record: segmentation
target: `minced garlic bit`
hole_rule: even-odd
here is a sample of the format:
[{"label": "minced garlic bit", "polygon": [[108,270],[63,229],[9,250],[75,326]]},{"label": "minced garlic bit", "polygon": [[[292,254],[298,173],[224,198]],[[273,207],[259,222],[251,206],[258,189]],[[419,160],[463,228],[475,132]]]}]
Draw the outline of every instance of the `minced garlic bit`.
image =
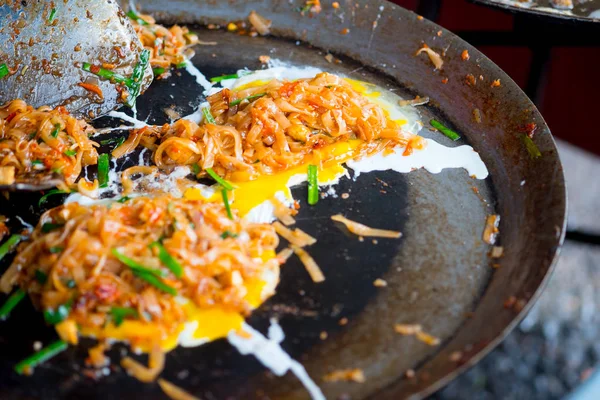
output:
[{"label": "minced garlic bit", "polygon": [[356,369],[348,369],[336,370],[324,376],[323,379],[326,382],[333,382],[344,381],[349,382],[364,383],[366,380],[364,373],[362,369],[354,368]]},{"label": "minced garlic bit", "polygon": [[421,325],[415,324],[394,324],[394,330],[398,333],[405,336],[415,336],[419,340],[424,343],[431,346],[436,346],[440,344],[440,339],[434,336],[427,333],[423,332]]},{"label": "minced garlic bit", "polygon": [[378,278],[373,283],[374,286],[377,287],[385,287],[387,286],[387,282],[385,280]]},{"label": "minced garlic bit", "polygon": [[432,50],[427,44],[423,44],[422,48],[417,51],[416,54],[417,56],[421,54],[422,52],[426,52],[429,57],[430,61],[434,64],[435,69],[441,70],[443,66],[443,62],[442,58],[440,54]]},{"label": "minced garlic bit", "polygon": [[326,59],[328,63],[332,63],[334,60],[334,58],[332,54],[328,53],[324,58]]}]

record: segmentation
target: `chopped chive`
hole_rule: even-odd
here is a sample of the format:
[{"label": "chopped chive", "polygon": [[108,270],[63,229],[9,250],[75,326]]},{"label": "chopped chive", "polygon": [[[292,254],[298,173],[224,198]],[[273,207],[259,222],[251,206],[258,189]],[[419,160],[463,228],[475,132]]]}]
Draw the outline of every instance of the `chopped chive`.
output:
[{"label": "chopped chive", "polygon": [[163,291],[172,295],[177,295],[177,290],[174,288],[164,283],[161,279],[150,273],[145,273],[147,272],[133,270],[134,275],[139,278],[144,280],[148,283]]},{"label": "chopped chive", "polygon": [[149,25],[149,23],[141,18],[134,10],[129,10],[126,14],[129,18],[137,22],[138,24],[143,25]]},{"label": "chopped chive", "polygon": [[150,247],[156,247],[158,250],[158,257],[163,264],[178,278],[181,278],[183,273],[183,268],[179,262],[172,256],[160,242],[156,241],[151,244]]},{"label": "chopped chive", "polygon": [[225,239],[229,237],[232,238],[237,238],[238,236],[238,234],[230,232],[230,231],[227,230],[220,235],[222,239]]},{"label": "chopped chive", "polygon": [[50,247],[49,250],[50,253],[55,254],[61,253],[64,249],[63,247],[57,246],[53,246],[55,247]]},{"label": "chopped chive", "polygon": [[0,79],[1,79],[9,75],[10,72],[6,64],[5,63],[0,65]]},{"label": "chopped chive", "polygon": [[141,94],[142,80],[143,76],[146,69],[148,65],[150,57],[150,51],[146,49],[140,53],[140,59],[134,68],[131,78],[132,83],[129,87],[130,95],[127,99],[125,105],[131,108],[135,107],[136,99]]},{"label": "chopped chive", "polygon": [[57,189],[53,189],[49,191],[46,194],[41,197],[38,203],[38,206],[40,206],[46,201],[48,197],[57,194],[67,194],[71,192]]},{"label": "chopped chive", "polygon": [[47,323],[51,325],[55,325],[63,321],[67,318],[70,313],[72,306],[72,299],[66,303],[60,305],[55,309],[48,309],[44,311],[44,318]]},{"label": "chopped chive", "polygon": [[64,154],[69,157],[73,157],[77,155],[77,151],[75,150],[68,150],[64,151]]},{"label": "chopped chive", "polygon": [[4,321],[7,319],[11,312],[21,301],[25,297],[26,293],[23,289],[19,288],[18,290],[14,292],[0,308],[0,320]]},{"label": "chopped chive", "polygon": [[309,205],[313,205],[317,204],[319,196],[318,177],[317,167],[314,165],[308,165],[308,201]]},{"label": "chopped chive", "polygon": [[199,165],[197,164],[193,164],[191,168],[193,173],[196,175],[198,175],[200,173],[201,169]]},{"label": "chopped chive", "polygon": [[51,23],[54,21],[56,14],[56,9],[54,8],[52,8],[50,13],[49,15],[48,22]]},{"label": "chopped chive", "polygon": [[210,112],[210,110],[207,106],[206,108],[203,108],[202,110],[206,123],[212,124],[216,124],[215,120]]},{"label": "chopped chive", "polygon": [[130,197],[126,196],[123,197],[116,201],[122,204],[128,201],[129,199],[130,201]]},{"label": "chopped chive", "polygon": [[121,325],[126,317],[133,317],[137,318],[139,315],[136,309],[128,307],[112,307],[110,311],[111,316],[114,322],[117,327]]},{"label": "chopped chive", "polygon": [[38,269],[39,270],[36,270],[34,274],[37,281],[41,284],[47,283],[46,282],[48,278],[48,275],[42,271]]},{"label": "chopped chive", "polygon": [[14,370],[20,375],[24,373],[26,369],[31,369],[40,364],[52,358],[63,351],[67,349],[68,345],[65,341],[59,340],[54,342],[15,365]]},{"label": "chopped chive", "polygon": [[84,71],[92,73],[102,78],[119,83],[123,83],[129,88],[131,88],[133,83],[132,79],[125,77],[110,70],[105,69],[100,67],[97,68],[97,72],[92,72],[92,65],[89,63],[83,63],[82,68]]},{"label": "chopped chive", "polygon": [[537,146],[529,136],[525,135],[521,135],[521,138],[531,158],[532,159],[536,159],[542,156],[541,152]]},{"label": "chopped chive", "polygon": [[105,188],[108,186],[109,176],[109,154],[101,154],[98,158],[98,172],[99,188]]},{"label": "chopped chive", "polygon": [[187,65],[187,61],[183,61],[185,62],[182,62],[178,64],[176,64],[176,68],[180,69],[181,68],[185,68]]},{"label": "chopped chive", "polygon": [[433,118],[430,122],[430,123],[434,128],[441,132],[446,136],[451,139],[451,140],[456,141],[460,139],[460,135],[448,128],[443,125],[438,121],[434,119]]},{"label": "chopped chive", "polygon": [[264,96],[267,94],[265,93],[260,93],[258,94],[252,95],[244,98],[235,100],[229,103],[229,106],[234,106],[239,105],[242,101],[246,100],[250,102],[251,101]]},{"label": "chopped chive", "polygon": [[121,253],[114,247],[111,252],[118,260],[130,268],[131,268],[134,273],[138,272],[143,273],[149,274],[158,277],[163,277],[166,275],[162,270],[149,268],[128,257]]},{"label": "chopped chive", "polygon": [[227,192],[227,190],[223,188],[221,191],[222,196],[226,211],[229,218],[229,219],[233,220],[233,217],[231,209],[229,203]]},{"label": "chopped chive", "polygon": [[23,239],[21,235],[15,234],[14,234],[9,237],[9,239],[4,242],[0,247],[0,260],[2,260],[8,253],[12,252],[19,242]]},{"label": "chopped chive", "polygon": [[44,233],[48,233],[56,229],[60,228],[64,226],[64,224],[46,223],[44,223],[41,228],[41,231]]},{"label": "chopped chive", "polygon": [[55,123],[54,128],[51,133],[51,135],[53,138],[57,138],[59,133],[61,129],[61,128],[60,124],[56,124]]},{"label": "chopped chive", "polygon": [[158,76],[162,75],[165,71],[165,68],[161,67],[156,67],[158,68],[153,68],[153,74],[155,77]]},{"label": "chopped chive", "polygon": [[216,77],[210,78],[210,80],[212,83],[216,83],[220,82],[224,80],[232,79],[236,79],[240,77],[239,76],[238,74],[232,74],[228,75],[224,75]]},{"label": "chopped chive", "polygon": [[212,168],[207,168],[206,171],[213,179],[225,189],[228,190],[232,190],[234,189],[233,185],[229,182],[220,177]]}]

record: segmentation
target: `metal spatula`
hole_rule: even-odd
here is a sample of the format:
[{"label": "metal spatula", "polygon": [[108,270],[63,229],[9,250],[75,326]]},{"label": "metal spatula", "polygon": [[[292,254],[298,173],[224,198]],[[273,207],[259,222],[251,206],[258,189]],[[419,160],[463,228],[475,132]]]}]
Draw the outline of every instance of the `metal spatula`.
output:
[{"label": "metal spatula", "polygon": [[[0,2],[0,67],[5,64],[10,73],[0,79],[0,103],[16,99],[22,99],[36,107],[44,105],[54,106],[63,105],[72,113],[89,119],[106,113],[118,107],[119,92],[114,84],[82,69],[85,62],[99,67],[103,64],[114,72],[124,77],[130,77],[143,49],[127,17],[119,7],[118,2],[111,0],[94,0],[24,1],[9,0]],[[141,92],[152,82],[152,70],[148,64],[141,81]],[[85,88],[85,83],[96,85],[102,90],[102,96]]]}]

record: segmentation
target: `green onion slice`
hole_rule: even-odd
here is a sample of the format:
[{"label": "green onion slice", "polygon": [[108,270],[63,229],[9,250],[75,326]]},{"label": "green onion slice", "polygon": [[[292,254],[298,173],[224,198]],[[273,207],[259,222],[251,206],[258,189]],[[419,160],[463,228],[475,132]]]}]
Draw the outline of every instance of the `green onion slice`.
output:
[{"label": "green onion slice", "polygon": [[63,247],[58,246],[54,246],[49,248],[50,253],[55,254],[61,253],[64,249]]},{"label": "green onion slice", "polygon": [[26,293],[23,289],[19,288],[18,290],[14,292],[0,308],[0,320],[4,321],[7,319],[11,312],[21,301],[25,297]]},{"label": "green onion slice", "polygon": [[532,159],[536,159],[542,156],[541,152],[537,146],[530,137],[526,135],[522,135],[521,138],[531,158]]},{"label": "green onion slice", "polygon": [[111,307],[110,313],[114,322],[117,327],[121,325],[126,317],[133,317],[137,318],[139,316],[137,310],[133,308],[127,307]]},{"label": "green onion slice", "polygon": [[158,256],[160,260],[177,278],[181,278],[183,273],[183,268],[179,262],[170,254],[168,252],[165,247],[161,243],[157,241],[158,242],[154,242],[149,246],[152,248],[154,247],[158,249]]},{"label": "green onion slice", "polygon": [[181,69],[181,68],[185,68],[187,65],[187,61],[183,61],[185,62],[182,62],[178,64],[176,64],[176,68]]},{"label": "green onion slice", "polygon": [[51,23],[54,21],[56,14],[56,9],[54,8],[52,8],[50,13],[49,15],[48,22]]},{"label": "green onion slice", "polygon": [[177,290],[174,288],[166,284],[159,278],[152,274],[139,271],[133,270],[135,276],[139,277],[139,278],[144,280],[148,283],[163,291],[172,295],[177,295]]},{"label": "green onion slice", "polygon": [[232,190],[234,189],[233,185],[229,182],[220,177],[212,168],[207,168],[206,171],[213,179],[225,189],[228,190]]},{"label": "green onion slice", "polygon": [[129,18],[137,22],[138,24],[143,25],[149,25],[149,23],[141,18],[134,10],[129,10],[126,14]]},{"label": "green onion slice", "polygon": [[0,247],[0,260],[1,260],[8,254],[13,251],[16,246],[23,238],[22,236],[17,234],[14,234],[9,237],[9,239],[4,242]]},{"label": "green onion slice", "polygon": [[64,151],[64,154],[69,157],[73,157],[77,155],[77,151],[75,150],[68,150]]},{"label": "green onion slice", "polygon": [[108,186],[109,174],[109,154],[101,154],[98,158],[98,172],[99,188],[105,188]]},{"label": "green onion slice", "polygon": [[38,203],[38,206],[40,206],[44,203],[45,203],[48,198],[49,197],[53,195],[60,194],[67,194],[71,192],[57,189],[53,189],[49,191],[41,197]]},{"label": "green onion slice", "polygon": [[158,76],[162,75],[165,71],[165,68],[161,67],[156,67],[158,68],[153,68],[153,74],[155,77]]},{"label": "green onion slice", "polygon": [[212,124],[216,124],[216,122],[211,113],[210,114],[210,109],[207,107],[202,109],[203,114],[207,123]]},{"label": "green onion slice", "polygon": [[140,94],[142,85],[141,85],[144,72],[148,65],[150,57],[150,51],[146,49],[140,53],[140,60],[135,66],[131,77],[132,83],[130,87],[130,95],[126,101],[126,105],[132,108],[135,106],[136,100]]},{"label": "green onion slice", "polygon": [[55,325],[65,320],[68,316],[71,310],[72,306],[72,299],[66,303],[61,305],[60,305],[55,309],[48,309],[44,311],[44,318],[47,323],[51,325]]},{"label": "green onion slice", "polygon": [[240,77],[239,76],[238,74],[232,74],[228,75],[224,75],[216,77],[210,78],[210,80],[212,83],[216,83],[220,82],[224,80],[232,79],[236,79]]},{"label": "green onion slice", "polygon": [[431,126],[432,126],[439,131],[449,138],[454,141],[456,141],[460,139],[460,135],[448,128],[443,125],[438,121],[434,119],[433,118],[430,122]]},{"label": "green onion slice", "polygon": [[90,63],[83,63],[82,68],[84,71],[92,73],[102,78],[119,83],[124,83],[128,88],[132,88],[133,80],[125,77],[110,70],[105,69],[99,67],[97,72],[91,72],[92,66]]},{"label": "green onion slice", "polygon": [[229,103],[229,106],[235,106],[239,105],[242,101],[246,100],[250,102],[251,101],[257,99],[266,95],[266,93],[260,93],[258,94],[252,95],[244,98],[235,100]]},{"label": "green onion slice", "polygon": [[223,188],[221,191],[222,196],[226,211],[229,218],[229,219],[233,220],[233,216],[229,203],[227,192],[227,190]]},{"label": "green onion slice", "polygon": [[58,229],[64,226],[64,224],[48,223],[44,223],[41,228],[41,231],[44,233],[48,233],[56,229]]},{"label": "green onion slice", "polygon": [[116,201],[122,204],[128,201],[129,199],[130,201],[130,197],[126,196],[123,197]]},{"label": "green onion slice", "polygon": [[113,248],[111,252],[117,259],[127,266],[132,269],[134,273],[139,272],[144,273],[158,277],[162,277],[166,276],[166,273],[158,269],[149,268],[130,258],[126,256],[115,248]]},{"label": "green onion slice", "polygon": [[6,64],[5,63],[0,65],[0,79],[1,79],[9,75],[10,73],[10,72]]},{"label": "green onion slice", "polygon": [[222,239],[231,238],[237,238],[238,236],[238,234],[230,232],[231,231],[226,230],[220,235]]},{"label": "green onion slice", "polygon": [[23,374],[26,369],[30,369],[52,358],[63,351],[67,349],[68,345],[64,340],[59,340],[54,342],[15,365],[14,370],[19,374]]},{"label": "green onion slice", "polygon": [[308,165],[308,201],[309,205],[313,205],[317,204],[319,197],[318,177],[317,166],[313,165]]},{"label": "green onion slice", "polygon": [[59,133],[61,129],[61,125],[60,124],[56,124],[55,123],[54,128],[51,132],[51,136],[54,138],[57,138]]}]

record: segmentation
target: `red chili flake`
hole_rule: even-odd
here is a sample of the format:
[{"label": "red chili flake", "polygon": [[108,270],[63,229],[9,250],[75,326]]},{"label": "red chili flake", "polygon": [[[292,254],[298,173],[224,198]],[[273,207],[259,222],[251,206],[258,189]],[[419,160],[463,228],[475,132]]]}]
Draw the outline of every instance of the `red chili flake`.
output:
[{"label": "red chili flake", "polygon": [[446,77],[442,79],[442,83],[445,84],[447,84],[449,80],[447,77]]},{"label": "red chili flake", "polygon": [[8,123],[16,116],[16,112],[14,112],[10,114],[6,117],[6,120],[5,118],[6,123]]},{"label": "red chili flake", "polygon": [[533,138],[534,135],[537,129],[537,125],[535,123],[531,122],[520,128],[520,130],[526,134],[529,138]]}]

